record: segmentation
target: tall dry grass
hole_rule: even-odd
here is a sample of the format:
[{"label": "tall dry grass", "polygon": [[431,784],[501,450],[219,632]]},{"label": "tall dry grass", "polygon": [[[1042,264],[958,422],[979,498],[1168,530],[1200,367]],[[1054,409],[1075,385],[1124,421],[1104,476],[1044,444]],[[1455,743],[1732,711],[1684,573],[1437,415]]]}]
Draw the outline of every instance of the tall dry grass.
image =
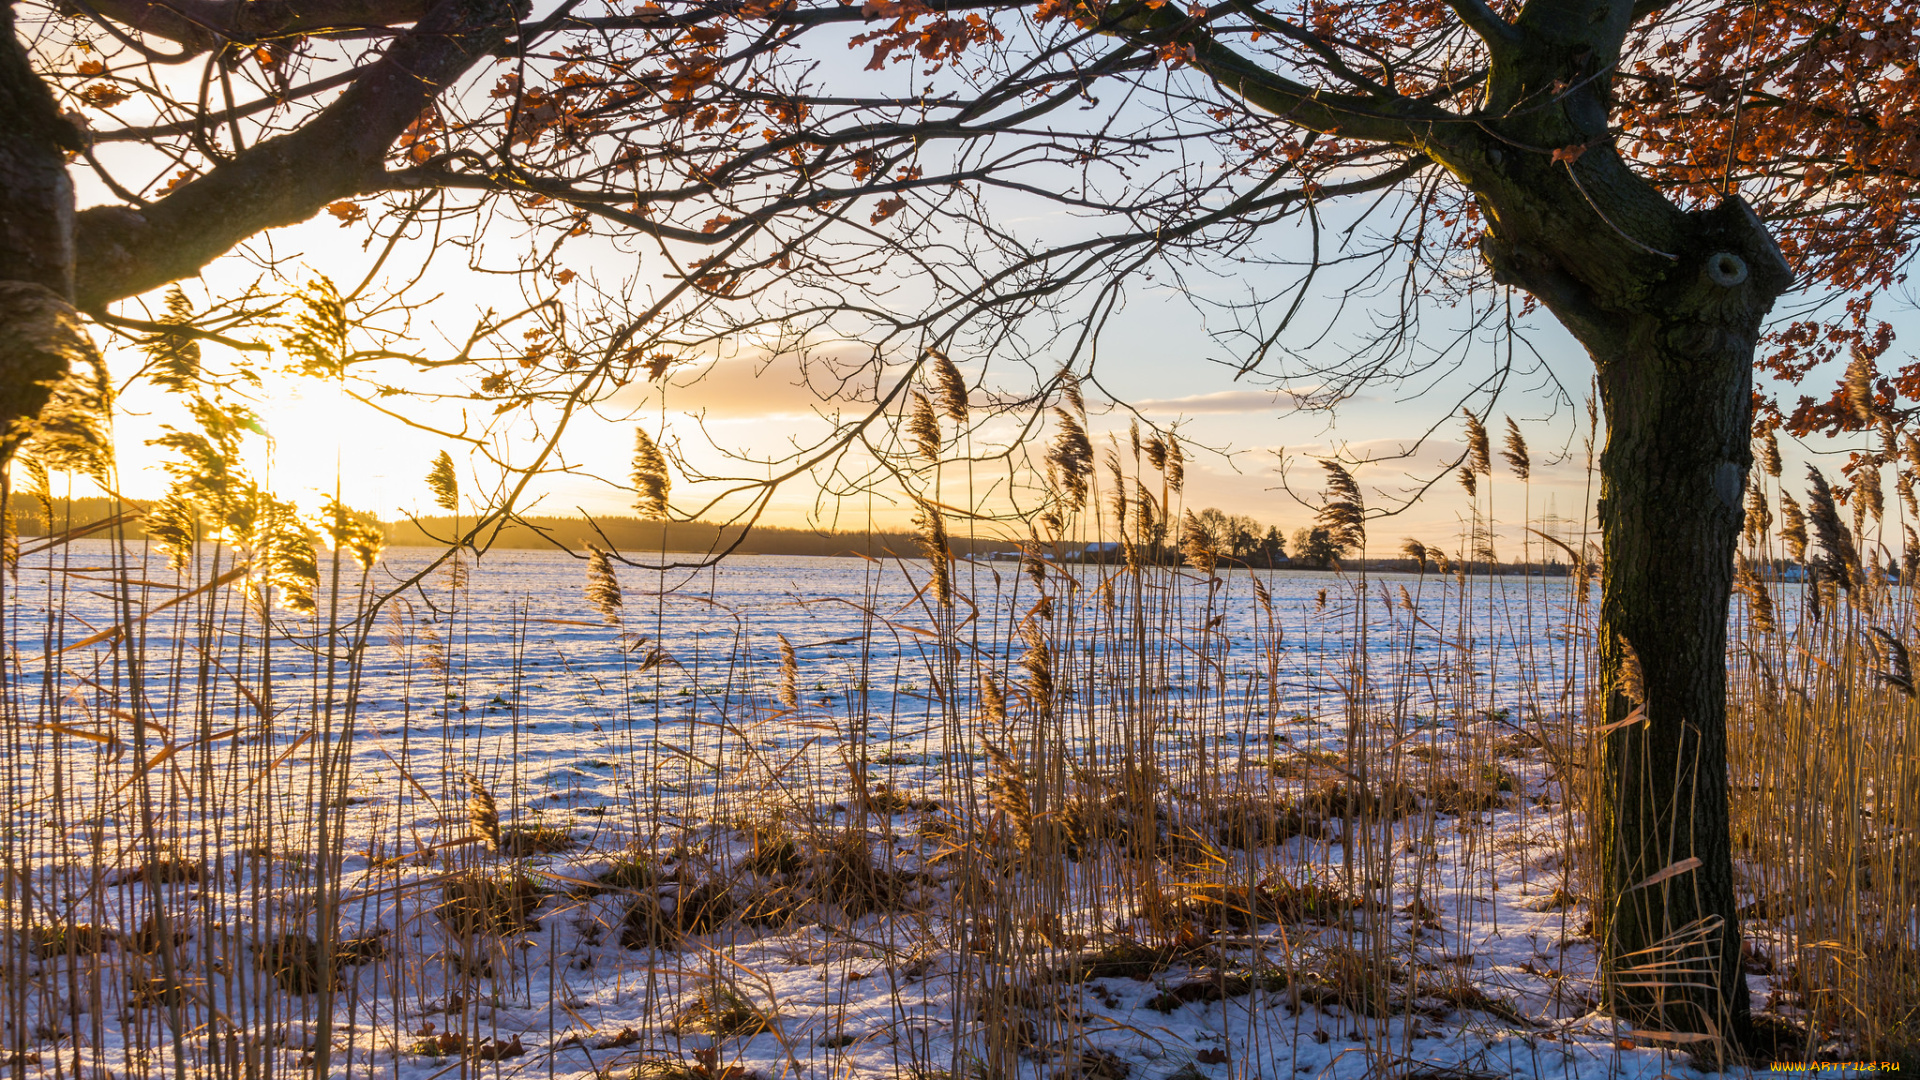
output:
[{"label": "tall dry grass", "polygon": [[[588,551],[579,624],[601,626],[614,668],[548,663],[550,619],[476,603],[473,552],[452,551],[397,586],[341,513],[324,542],[237,481],[216,537],[208,497],[173,505],[173,549],[28,537],[4,586],[4,968],[0,982],[0,1063],[16,1075],[265,1077],[309,1069],[369,1077],[428,1062],[452,1076],[545,1069],[541,1056],[586,1053],[606,1076],[723,1078],[754,1039],[814,1075],[875,1068],[871,1039],[831,1006],[862,975],[894,979],[884,1075],[1120,1077],[1101,980],[1151,979],[1153,1011],[1243,999],[1264,1016],[1231,1056],[1258,1059],[1261,1040],[1350,1043],[1385,1071],[1419,1060],[1422,1034],[1450,1026],[1509,1030],[1594,1008],[1589,818],[1597,805],[1591,538],[1525,515],[1502,533],[1493,504],[1530,506],[1528,454],[1511,427],[1501,478],[1473,418],[1466,526],[1451,550],[1411,541],[1403,565],[1298,579],[1229,566],[1183,521],[1180,443],[1156,435],[1107,454],[1104,482],[1070,394],[1048,454],[1058,514],[1016,565],[956,561],[938,487],[918,505],[925,560],[863,564],[853,665],[823,669],[773,612],[712,607],[699,636],[668,637],[666,611],[698,591]],[[1771,977],[1764,1005],[1811,1054],[1840,1046],[1879,1056],[1913,1052],[1916,992],[1912,557],[1885,574],[1901,507],[1843,517],[1823,483],[1806,496],[1817,536],[1797,539],[1775,468],[1758,492],[1742,567],[1729,725],[1750,970]],[[585,803],[537,790],[524,765],[524,688],[562,683],[617,747],[618,800]],[[1499,927],[1500,904],[1474,902],[1516,885],[1557,929],[1520,975],[1475,958]],[[937,460],[966,392],[939,368],[936,400],[913,399],[914,452]],[[821,968],[826,1005],[782,999],[770,970],[737,959],[770,942],[789,962]],[[1324,525],[1366,543],[1362,488],[1332,464]],[[642,435],[635,482],[650,513],[667,497],[665,461]],[[1077,566],[1058,558],[1076,537],[1122,538],[1120,562]],[[1495,574],[1494,536],[1565,574]],[[475,619],[510,645],[475,671]],[[110,596],[108,623],[76,624],[84,593]],[[450,461],[432,471],[444,509],[461,507]],[[901,574],[915,589],[903,608],[887,584]],[[475,691],[505,683],[496,708]],[[1819,584],[1785,582],[1809,565]]]}]

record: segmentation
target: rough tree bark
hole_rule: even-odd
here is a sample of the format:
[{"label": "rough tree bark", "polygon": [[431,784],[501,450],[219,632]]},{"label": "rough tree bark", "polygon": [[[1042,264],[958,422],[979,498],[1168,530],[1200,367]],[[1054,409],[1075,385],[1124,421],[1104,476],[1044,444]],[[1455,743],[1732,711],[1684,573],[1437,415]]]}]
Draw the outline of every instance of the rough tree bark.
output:
[{"label": "rough tree bark", "polygon": [[[1628,5],[1535,0],[1497,41],[1487,112],[1504,118],[1473,153],[1453,156],[1491,220],[1483,249],[1497,279],[1526,289],[1547,305],[1587,348],[1595,365],[1607,422],[1599,513],[1604,549],[1600,634],[1606,744],[1600,831],[1602,858],[1598,917],[1610,1007],[1638,1023],[1685,1031],[1745,1035],[1749,1008],[1736,913],[1726,771],[1726,624],[1750,445],[1752,368],[1763,319],[1794,276],[1766,229],[1736,195],[1708,209],[1683,210],[1633,173],[1613,150],[1608,133],[1608,73],[1630,18]],[[1516,147],[1556,147],[1553,155],[1517,151]]]},{"label": "rough tree bark", "polygon": [[66,153],[79,147],[79,132],[61,115],[52,95],[34,72],[14,30],[12,5],[0,3],[0,462],[4,460],[48,400],[51,384],[65,372],[78,322],[72,312],[74,192],[66,171]]},{"label": "rough tree bark", "polygon": [[[1735,909],[1726,773],[1726,623],[1750,444],[1752,366],[1761,321],[1792,275],[1766,232],[1738,199],[1710,210],[1690,214],[1663,240],[1675,250],[1672,271],[1638,304],[1607,303],[1575,291],[1551,268],[1509,264],[1503,244],[1488,244],[1499,274],[1562,307],[1582,307],[1572,325],[1594,359],[1607,423],[1599,514],[1604,547],[1600,648],[1607,734],[1603,780],[1599,921],[1611,1007],[1637,1022],[1688,1031],[1739,1033],[1749,1014]],[[1644,884],[1671,867],[1671,877]]]}]

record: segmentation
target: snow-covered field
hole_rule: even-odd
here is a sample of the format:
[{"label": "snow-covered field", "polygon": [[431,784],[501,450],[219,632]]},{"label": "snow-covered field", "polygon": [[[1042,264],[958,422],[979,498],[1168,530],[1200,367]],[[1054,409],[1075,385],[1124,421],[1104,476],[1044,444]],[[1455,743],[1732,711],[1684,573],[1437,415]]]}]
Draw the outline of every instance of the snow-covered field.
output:
[{"label": "snow-covered field", "polygon": [[[26,560],[8,595],[8,957],[3,1057],[30,1076],[265,1075],[324,1061],[331,1076],[920,1077],[1647,1076],[1686,1075],[1702,1046],[1654,1040],[1598,1014],[1589,914],[1579,902],[1577,818],[1544,749],[1570,732],[1584,653],[1566,639],[1568,582],[1391,575],[1364,584],[1317,573],[1247,574],[1100,593],[1113,568],[1053,569],[1038,584],[1013,564],[957,565],[957,604],[935,605],[921,564],[747,556],[694,575],[623,569],[617,625],[584,599],[584,563],[553,552],[498,552],[390,594],[434,553],[392,550],[367,582],[342,569],[338,620],[282,617],[266,636],[233,588],[192,589],[227,569],[208,555],[192,582],[86,541]],[[1356,769],[1381,809],[1355,814]],[[1007,692],[1004,717],[983,699],[983,675]]]}]

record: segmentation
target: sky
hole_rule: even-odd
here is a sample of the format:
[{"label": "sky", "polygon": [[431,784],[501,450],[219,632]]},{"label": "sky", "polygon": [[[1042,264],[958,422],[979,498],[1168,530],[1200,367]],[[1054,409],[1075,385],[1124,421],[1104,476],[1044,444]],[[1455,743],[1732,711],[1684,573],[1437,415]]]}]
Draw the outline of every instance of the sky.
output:
[{"label": "sky", "polygon": [[[1498,368],[1501,346],[1482,333],[1433,370],[1369,384],[1330,412],[1299,408],[1297,396],[1319,386],[1239,374],[1215,338],[1220,313],[1198,307],[1164,278],[1132,284],[1092,356],[1086,425],[1098,455],[1112,436],[1124,446],[1133,417],[1178,430],[1188,448],[1186,507],[1215,507],[1291,531],[1309,523],[1322,480],[1320,457],[1376,462],[1355,469],[1376,514],[1372,546],[1392,550],[1405,535],[1455,551],[1472,508],[1446,469],[1464,450],[1457,409],[1463,398],[1485,414],[1497,446],[1511,417],[1532,450],[1532,478],[1524,485],[1500,469],[1482,492],[1513,539],[1526,515],[1582,520],[1598,491],[1589,467],[1585,402],[1592,368],[1578,344],[1543,314],[1525,318],[1520,371],[1493,397],[1474,388]],[[573,419],[552,463],[565,471],[537,478],[522,501],[523,513],[628,513],[632,495],[624,487],[635,426],[643,427],[675,456],[675,510],[723,517],[742,506],[739,497],[706,506],[727,483],[696,481],[694,474],[762,479],[775,459],[831,430],[823,414],[859,408],[858,401],[819,397],[825,383],[790,354],[769,355],[761,341],[738,340],[682,367],[661,387],[630,386],[591,414]],[[452,451],[467,494],[477,501],[501,489],[501,469],[456,441],[379,414],[315,380],[272,374],[253,398],[269,436],[249,443],[249,463],[270,488],[308,508],[327,495],[389,519],[433,511],[424,476],[435,453]],[[270,253],[280,277],[266,286],[289,291],[320,273],[346,286],[367,276],[375,261],[365,224],[347,227],[326,216],[259,238],[185,286],[198,305],[255,283]],[[436,296],[403,325],[410,347],[435,358],[454,354],[479,308],[512,310],[522,303],[506,279],[471,269],[485,254],[438,252],[421,288]],[[804,475],[781,486],[761,520],[776,525],[850,528],[905,525],[912,508],[891,483],[869,491]],[[127,383],[116,425],[121,492],[138,499],[159,496],[167,481],[151,442],[167,424],[184,423],[177,404],[138,381]],[[500,422],[452,403],[388,398],[384,404],[441,431],[483,431],[494,458],[525,463],[552,426],[551,414]],[[1304,311],[1316,341],[1305,353],[1323,362],[1353,348],[1385,317],[1379,306],[1344,302],[1337,272],[1318,281]],[[611,244],[582,241],[568,246],[567,269],[608,288],[649,280],[662,269]],[[942,466],[937,495],[946,503],[1004,511],[1004,464]],[[1064,236],[1079,225],[1052,203],[1009,200],[995,222],[1030,237]],[[1277,292],[1285,282],[1251,271],[1218,273],[1199,286],[1203,300]],[[1460,347],[1463,314],[1433,305],[1424,313],[1416,354]],[[998,358],[984,381],[1016,393],[1059,362],[1043,346],[1020,367]],[[411,388],[458,391],[450,375],[407,374],[390,364],[393,381]],[[109,349],[109,364],[122,382],[140,368],[140,354],[125,346]],[[1008,418],[975,431],[975,450],[1012,437],[1018,426]],[[394,279],[411,273],[420,253],[404,251],[384,273]],[[81,205],[107,200],[98,184],[81,177]],[[1819,457],[1834,447],[1788,447],[1789,458]],[[856,475],[871,469],[872,458],[856,453],[844,465]],[[953,356],[970,378],[980,374],[978,357]],[[158,294],[129,305],[129,313],[158,310]],[[1277,234],[1268,247],[1284,251],[1292,238]],[[910,300],[915,281],[895,283]],[[1326,232],[1342,224],[1334,208]]]},{"label": "sky", "polygon": [[[1323,480],[1317,459],[1338,452],[1350,458],[1401,458],[1357,470],[1377,509],[1401,503],[1463,452],[1461,423],[1402,385],[1369,387],[1333,412],[1297,410],[1292,395],[1209,361],[1205,327],[1183,299],[1149,293],[1129,302],[1103,340],[1095,369],[1100,385],[1087,387],[1087,428],[1099,455],[1112,437],[1124,448],[1134,417],[1180,431],[1187,448],[1186,508],[1215,507],[1291,531],[1309,524]],[[630,513],[631,493],[623,489],[634,426],[642,426],[691,466],[712,473],[757,477],[765,472],[726,456],[768,457],[829,429],[820,414],[852,404],[822,397],[825,382],[790,356],[747,352],[683,369],[662,388],[624,390],[604,409],[576,420],[561,444],[561,460],[579,473],[543,478],[530,487],[532,513]],[[390,519],[435,512],[424,481],[430,461],[442,448],[454,452],[464,491],[477,498],[499,486],[500,470],[450,440],[378,414],[323,381],[271,373],[253,401],[271,438],[249,440],[249,462],[271,489],[308,507],[327,495]],[[1524,430],[1535,463],[1530,486],[1497,476],[1493,496],[1499,504],[1579,518],[1589,498],[1583,411],[1539,391],[1537,380],[1504,393],[1491,424],[1510,414]],[[126,385],[116,426],[123,493],[140,499],[160,495],[168,481],[149,442],[185,416],[165,395],[137,381]],[[912,508],[890,488],[835,500],[804,476],[783,486],[762,520],[768,524],[849,528],[905,525]],[[343,281],[357,280],[366,259],[353,235],[325,218],[275,235],[274,248],[299,267]],[[1447,477],[1429,495],[1378,524],[1377,541],[1394,548],[1405,534],[1453,549],[1470,510],[1464,491]],[[472,317],[473,293],[448,282],[450,296],[416,319],[423,352],[445,356]],[[1566,385],[1583,388],[1585,359],[1575,343],[1549,324],[1538,335]],[[492,418],[445,403],[406,404],[383,402],[441,429],[472,429]],[[522,421],[491,439],[496,454],[524,461],[545,428]],[[689,513],[715,485],[694,483],[675,468],[675,509]],[[213,268],[190,294],[218,293],[223,276],[255,272],[238,258]],[[941,501],[964,505],[965,464],[941,469]],[[108,353],[112,369],[124,381],[143,361],[137,350],[120,346]],[[976,492],[991,491],[1004,466],[975,465]],[[976,436],[1006,439],[1015,431],[1012,420],[988,423]],[[206,355],[216,368],[232,355],[208,345]],[[989,493],[975,500],[992,510],[1006,505]],[[970,378],[979,365],[956,356]]]}]

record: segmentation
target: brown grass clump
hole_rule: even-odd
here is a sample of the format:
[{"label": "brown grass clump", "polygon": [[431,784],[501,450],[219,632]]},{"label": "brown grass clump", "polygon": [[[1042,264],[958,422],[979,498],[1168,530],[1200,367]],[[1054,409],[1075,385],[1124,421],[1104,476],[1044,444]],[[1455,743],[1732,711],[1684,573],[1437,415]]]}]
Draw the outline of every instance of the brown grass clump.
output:
[{"label": "brown grass clump", "polygon": [[65,924],[55,923],[31,928],[28,932],[29,950],[39,959],[51,959],[61,956],[92,956],[104,952],[121,936],[112,928],[89,923]]},{"label": "brown grass clump", "polygon": [[[324,988],[322,974],[324,951],[319,941],[303,933],[285,933],[264,943],[257,955],[258,966],[273,976],[277,984],[288,993],[305,996],[320,992]],[[340,942],[335,948],[329,987],[341,987],[344,968],[370,962],[385,955],[385,939],[378,934]]]},{"label": "brown grass clump", "polygon": [[1294,749],[1285,755],[1270,759],[1268,767],[1275,776],[1286,779],[1305,780],[1319,779],[1334,774],[1342,762],[1342,755],[1334,751],[1313,748]]},{"label": "brown grass clump", "polygon": [[435,907],[435,914],[456,937],[464,938],[482,934],[507,936],[541,929],[535,914],[547,892],[524,875],[467,871],[459,874],[442,886],[440,903]]},{"label": "brown grass clump", "polygon": [[741,869],[767,877],[783,878],[798,875],[805,868],[806,862],[799,846],[791,835],[777,824],[751,826],[746,832],[751,845],[750,853],[739,863]]},{"label": "brown grass clump", "polygon": [[1127,1061],[1112,1051],[1096,1047],[1059,1048],[1053,1055],[1054,1060],[1049,1071],[1044,1074],[1053,1080],[1128,1080],[1133,1068]]},{"label": "brown grass clump", "polygon": [[914,812],[938,812],[942,805],[936,801],[897,789],[885,783],[873,785],[869,790],[867,801],[870,811],[890,816],[894,816]]},{"label": "brown grass clump", "polygon": [[1326,783],[1311,790],[1298,802],[1300,813],[1323,820],[1341,820],[1351,813],[1356,819],[1371,821],[1397,821],[1419,809],[1418,797],[1412,786],[1396,780],[1377,790],[1369,790],[1352,781]]},{"label": "brown grass clump", "polygon": [[[1465,781],[1454,775],[1442,776],[1426,786],[1424,794],[1436,812],[1445,815],[1456,815],[1506,809],[1511,801],[1508,793],[1512,790],[1510,777],[1502,770],[1498,779],[1490,783],[1481,778],[1471,778]],[[1502,787],[1501,780],[1508,782]]]},{"label": "brown grass clump", "polygon": [[1306,814],[1290,801],[1269,796],[1240,795],[1223,801],[1211,810],[1212,829],[1215,840],[1224,847],[1249,850],[1274,846],[1300,835],[1317,836],[1321,833],[1321,819]]},{"label": "brown grass clump", "polygon": [[108,878],[105,883],[110,886],[134,884],[162,885],[181,884],[198,884],[206,877],[206,870],[202,864],[170,852],[156,857]]},{"label": "brown grass clump", "polygon": [[634,852],[615,859],[609,867],[594,876],[594,887],[587,890],[590,894],[611,891],[639,890],[653,887],[659,883],[660,871],[649,853]]},{"label": "brown grass clump", "polygon": [[536,823],[527,825],[514,825],[500,830],[497,845],[500,854],[515,859],[567,852],[576,846],[577,840],[567,829]]},{"label": "brown grass clump", "polygon": [[1363,950],[1344,945],[1313,949],[1297,963],[1291,990],[1295,1004],[1337,1005],[1351,1014],[1387,1019],[1410,1009],[1405,988],[1409,973],[1392,962],[1383,964]]},{"label": "brown grass clump", "polygon": [[1351,912],[1365,908],[1373,903],[1347,894],[1330,885],[1310,880],[1300,884],[1275,876],[1253,885],[1238,883],[1190,883],[1184,886],[1186,894],[1177,909],[1188,918],[1207,926],[1252,929],[1262,925],[1310,922],[1330,925],[1344,921]]},{"label": "brown grass clump", "polygon": [[1052,823],[1058,826],[1059,846],[1071,860],[1079,861],[1102,841],[1117,841],[1123,850],[1136,853],[1147,849],[1147,842],[1157,839],[1163,828],[1157,812],[1142,822],[1132,808],[1126,794],[1103,797],[1093,791],[1083,790],[1070,797],[1063,811]]},{"label": "brown grass clump", "polygon": [[1259,989],[1275,992],[1286,987],[1287,981],[1281,973],[1269,970],[1256,973],[1223,971],[1205,977],[1192,979],[1169,986],[1145,1002],[1146,1007],[1162,1013],[1172,1013],[1183,1005],[1194,1002],[1221,1001],[1245,996]]},{"label": "brown grass clump", "polygon": [[816,899],[837,905],[849,918],[857,919],[877,912],[892,911],[901,906],[916,880],[914,876],[879,864],[863,834],[849,832],[814,857],[808,876],[810,889]]},{"label": "brown grass clump", "polygon": [[662,947],[680,949],[688,936],[712,933],[733,916],[739,907],[728,885],[716,876],[694,885],[684,885],[673,894],[670,908],[658,894],[645,894],[635,899],[622,920],[620,942],[623,948],[634,950]]},{"label": "brown grass clump", "polygon": [[704,1034],[719,1038],[746,1038],[772,1029],[772,1023],[745,994],[728,982],[716,979],[703,987],[689,1006],[679,1012],[673,1019],[672,1030],[679,1035]]},{"label": "brown grass clump", "polygon": [[1098,979],[1124,978],[1144,982],[1161,971],[1194,958],[1196,954],[1190,946],[1177,943],[1150,945],[1132,937],[1119,937],[1109,941],[1098,950],[1084,954],[1055,969],[1053,975],[1056,980],[1075,983]]}]

